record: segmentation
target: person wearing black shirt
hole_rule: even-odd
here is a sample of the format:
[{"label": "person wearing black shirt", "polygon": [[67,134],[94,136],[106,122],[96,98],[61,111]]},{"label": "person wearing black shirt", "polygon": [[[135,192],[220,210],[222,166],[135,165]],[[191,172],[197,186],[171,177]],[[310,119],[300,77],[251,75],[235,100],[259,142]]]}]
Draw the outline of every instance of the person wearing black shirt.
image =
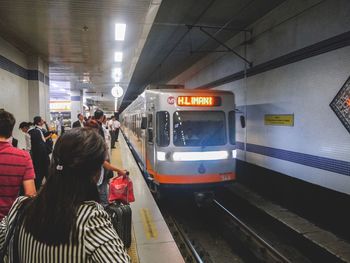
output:
[{"label": "person wearing black shirt", "polygon": [[34,118],[34,124],[35,126],[28,130],[31,140],[31,149],[33,164],[36,176],[35,181],[36,189],[39,190],[42,184],[43,177],[47,177],[48,173],[49,162],[50,162],[48,150],[44,133],[41,127],[44,123],[43,119],[39,115]]},{"label": "person wearing black shirt", "polygon": [[72,128],[83,127],[84,127],[84,117],[83,115],[79,113],[77,116],[78,120],[73,123]]}]

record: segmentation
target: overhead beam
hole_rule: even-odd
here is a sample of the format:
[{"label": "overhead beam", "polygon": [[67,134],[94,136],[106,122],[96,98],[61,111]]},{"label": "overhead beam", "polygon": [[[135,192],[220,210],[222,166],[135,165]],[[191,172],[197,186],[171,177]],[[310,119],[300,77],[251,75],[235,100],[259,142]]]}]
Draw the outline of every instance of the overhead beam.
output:
[{"label": "overhead beam", "polygon": [[230,47],[223,42],[218,39],[213,35],[207,31],[202,27],[199,27],[200,31],[202,32],[221,45],[226,48],[226,49],[234,54],[242,60],[250,66],[248,67],[252,67],[253,63],[245,58],[235,51]]}]

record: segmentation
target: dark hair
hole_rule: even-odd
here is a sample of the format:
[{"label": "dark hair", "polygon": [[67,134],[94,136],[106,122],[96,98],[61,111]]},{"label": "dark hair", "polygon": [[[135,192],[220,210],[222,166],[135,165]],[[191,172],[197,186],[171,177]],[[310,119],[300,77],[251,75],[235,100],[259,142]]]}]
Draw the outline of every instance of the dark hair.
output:
[{"label": "dark hair", "polygon": [[83,114],[80,113],[78,114],[77,115],[78,120],[79,118],[79,116]]},{"label": "dark hair", "polygon": [[104,113],[102,110],[96,110],[94,114],[94,117],[97,121],[98,120],[102,117],[103,117]]},{"label": "dark hair", "polygon": [[86,127],[90,127],[91,128],[96,129],[98,130],[100,126],[98,122],[94,119],[91,119],[87,121],[85,125]]},{"label": "dark hair", "polygon": [[86,128],[76,128],[66,132],[58,139],[53,151],[48,180],[39,193],[29,204],[26,210],[25,227],[28,232],[32,234],[35,239],[48,245],[53,245],[68,244],[71,239],[75,242],[78,242],[77,230],[76,227],[77,213],[80,206],[85,201],[99,201],[99,196],[96,184],[96,176],[99,175],[101,168],[106,156],[106,146],[101,136],[92,129]]},{"label": "dark hair", "polygon": [[35,116],[33,120],[33,122],[36,126],[37,125],[41,122],[42,118],[39,116]]},{"label": "dark hair", "polygon": [[33,125],[31,122],[21,122],[19,126],[19,129],[26,128],[28,128]]},{"label": "dark hair", "polygon": [[2,109],[0,111],[0,136],[7,138],[11,137],[14,126],[16,121],[13,115],[13,114],[10,113]]}]

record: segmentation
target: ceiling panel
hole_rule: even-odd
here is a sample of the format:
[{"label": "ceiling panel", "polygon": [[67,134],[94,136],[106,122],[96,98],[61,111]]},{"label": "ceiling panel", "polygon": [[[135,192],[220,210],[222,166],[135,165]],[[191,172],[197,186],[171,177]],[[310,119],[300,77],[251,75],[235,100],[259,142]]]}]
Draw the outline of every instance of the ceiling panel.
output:
[{"label": "ceiling panel", "polygon": [[[112,88],[114,84],[112,77],[112,67],[122,66],[124,76],[130,75],[129,70],[133,70],[131,61],[135,60],[134,56],[145,26],[145,20],[149,15],[150,9],[159,6],[161,0],[65,0],[1,0],[0,5],[0,35],[27,54],[38,54],[50,63],[50,77],[54,80],[71,80],[73,89],[76,82],[82,79],[84,73],[89,73],[92,85],[97,91],[102,90],[106,92]],[[115,23],[126,23],[125,41],[115,41],[114,37]],[[115,63],[113,57],[115,51],[123,51],[124,59],[123,63]],[[130,79],[121,79],[128,84]]]},{"label": "ceiling panel", "polygon": [[[122,110],[144,90],[145,86],[151,83],[165,83],[192,65],[208,53],[191,53],[191,51],[206,50],[213,50],[218,47],[218,43],[212,40],[197,28],[193,28],[189,31],[185,24],[196,25],[201,25],[221,27],[227,27],[237,29],[244,29],[248,26],[256,21],[281,3],[285,0],[215,0],[180,0],[174,1],[168,0],[164,0],[159,10],[153,26],[143,50],[127,91],[124,97],[121,109]],[[214,29],[207,29],[213,34],[222,41],[227,41],[240,31],[231,31]]]}]

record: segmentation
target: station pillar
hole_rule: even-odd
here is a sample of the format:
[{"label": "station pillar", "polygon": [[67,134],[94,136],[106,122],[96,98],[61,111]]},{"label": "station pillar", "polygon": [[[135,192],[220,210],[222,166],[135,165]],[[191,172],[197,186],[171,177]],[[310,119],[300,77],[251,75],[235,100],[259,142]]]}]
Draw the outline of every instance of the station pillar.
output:
[{"label": "station pillar", "polygon": [[40,116],[44,119],[49,122],[50,121],[49,106],[49,87],[48,68],[48,64],[39,57],[37,56],[30,56],[28,59],[28,104],[29,118],[32,120],[34,116]]},{"label": "station pillar", "polygon": [[77,119],[77,115],[80,113],[84,114],[83,113],[83,92],[80,90],[72,90],[71,93],[71,119],[72,123],[76,121]]}]

